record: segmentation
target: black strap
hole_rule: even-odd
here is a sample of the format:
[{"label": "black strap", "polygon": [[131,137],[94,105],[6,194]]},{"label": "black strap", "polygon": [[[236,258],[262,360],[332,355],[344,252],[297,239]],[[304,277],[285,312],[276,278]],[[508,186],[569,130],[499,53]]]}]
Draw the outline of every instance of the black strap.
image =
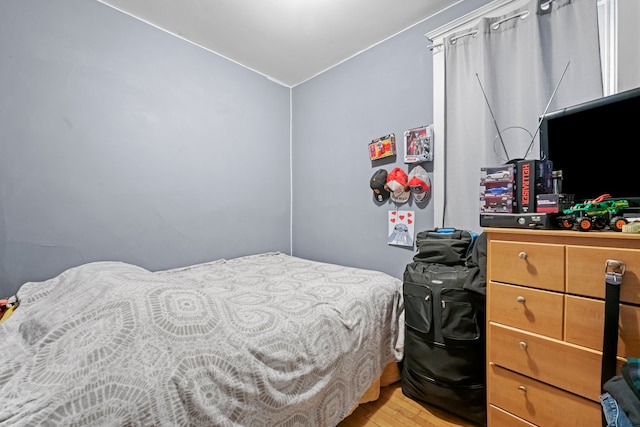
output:
[{"label": "black strap", "polygon": [[[601,374],[601,392],[604,393],[604,384],[616,374],[619,319],[620,286],[625,267],[623,262],[608,259],[605,263],[605,308],[604,327],[603,348]],[[602,417],[602,426],[606,427],[608,424],[603,410]]]},{"label": "black strap", "polygon": [[601,381],[601,386],[616,374],[618,334],[620,290],[620,286],[625,267],[622,262],[608,259],[605,263],[605,307],[604,330]]}]

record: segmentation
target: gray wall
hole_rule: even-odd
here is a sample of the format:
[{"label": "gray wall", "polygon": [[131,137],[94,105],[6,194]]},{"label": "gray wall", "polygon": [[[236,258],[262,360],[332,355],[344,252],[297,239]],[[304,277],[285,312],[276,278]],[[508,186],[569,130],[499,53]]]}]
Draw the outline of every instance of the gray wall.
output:
[{"label": "gray wall", "polygon": [[[387,214],[395,205],[391,200],[381,205],[375,202],[368,182],[374,171],[382,167],[389,171],[398,166],[407,171],[412,167],[403,163],[402,137],[405,129],[433,123],[433,90],[432,57],[424,35],[491,2],[491,0],[463,1],[293,89],[293,254],[330,262],[380,270],[401,278],[405,265],[413,260],[414,248],[387,245]],[[640,31],[638,24],[640,6],[636,0],[619,0],[620,24],[619,76],[620,91],[640,86],[640,72],[638,67]],[[371,139],[395,132],[399,150],[396,159],[369,161],[367,146]],[[414,210],[416,215],[415,231],[434,228],[434,204],[416,205],[411,197],[410,202],[397,206],[403,210]],[[432,165],[424,162],[433,182]]]},{"label": "gray wall", "polygon": [[[404,163],[403,132],[410,128],[433,123],[433,91],[432,56],[425,34],[489,2],[489,1],[463,2],[401,33],[293,89],[293,254],[330,262],[380,270],[400,278],[406,264],[412,260],[415,248],[387,245],[388,211],[396,207],[392,201],[382,204],[375,202],[368,181],[378,168],[392,169],[397,166],[407,171],[411,168]],[[372,139],[395,132],[399,154],[394,158],[371,161],[368,154],[368,144]],[[415,232],[435,227],[433,203],[416,205],[411,197],[408,202],[397,206],[402,210],[414,210],[416,217]],[[422,163],[429,173],[433,182],[432,163]]]},{"label": "gray wall", "polygon": [[[432,60],[425,34],[491,1],[464,1],[290,90],[238,65],[92,0],[5,0],[0,3],[0,297],[10,295],[25,281],[47,279],[74,265],[97,260],[121,260],[154,270],[273,250],[318,260],[380,270],[400,278],[415,250],[387,244],[387,212],[394,207],[390,202],[380,205],[373,200],[368,180],[377,168],[404,167],[401,144],[404,130],[433,122]],[[367,150],[368,141],[395,132],[400,146],[397,158],[370,162]],[[411,201],[398,207],[416,212],[416,231],[433,228],[433,202],[422,208]],[[633,62],[633,81],[637,81],[637,62]],[[290,124],[290,97],[294,120]]]},{"label": "gray wall", "polygon": [[0,296],[10,296],[24,281],[48,279],[67,268],[94,260],[116,260],[134,263],[153,270],[271,250],[290,251],[290,89],[273,82],[256,73],[97,2],[78,0],[5,0],[0,3]]}]

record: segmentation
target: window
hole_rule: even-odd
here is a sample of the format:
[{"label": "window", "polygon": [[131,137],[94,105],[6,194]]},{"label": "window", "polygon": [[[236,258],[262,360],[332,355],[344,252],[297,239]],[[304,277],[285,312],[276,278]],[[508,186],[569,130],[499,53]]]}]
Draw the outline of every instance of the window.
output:
[{"label": "window", "polygon": [[[640,86],[640,4],[637,0],[597,0],[604,96]],[[434,141],[434,153],[444,153],[445,88],[444,57],[441,41],[450,34],[471,27],[481,17],[504,15],[506,11],[518,8],[527,3],[527,0],[496,0],[448,24],[425,35],[431,42],[433,57]],[[444,188],[445,170],[444,157],[436,154],[434,158],[434,224],[443,224],[443,208],[445,200]]]}]

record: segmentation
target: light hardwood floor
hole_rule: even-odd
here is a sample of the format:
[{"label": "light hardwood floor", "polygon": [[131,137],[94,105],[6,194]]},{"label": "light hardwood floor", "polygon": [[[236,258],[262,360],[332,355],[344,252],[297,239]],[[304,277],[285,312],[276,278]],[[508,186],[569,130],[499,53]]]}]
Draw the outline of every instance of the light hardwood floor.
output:
[{"label": "light hardwood floor", "polygon": [[428,405],[417,402],[405,396],[402,392],[400,382],[396,382],[382,389],[378,400],[360,405],[352,414],[340,423],[337,427],[445,427],[458,426],[475,427],[474,423],[458,418],[450,413]]}]

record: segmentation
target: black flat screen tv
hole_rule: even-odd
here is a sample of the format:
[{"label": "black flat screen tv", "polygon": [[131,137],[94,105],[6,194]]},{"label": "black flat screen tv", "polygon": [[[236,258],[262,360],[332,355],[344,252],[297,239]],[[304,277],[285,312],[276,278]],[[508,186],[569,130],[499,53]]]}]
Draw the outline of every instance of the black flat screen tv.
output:
[{"label": "black flat screen tv", "polygon": [[561,192],[574,195],[577,202],[594,199],[603,194],[609,194],[613,197],[640,197],[640,157],[638,153],[640,146],[640,87],[544,114],[541,119],[540,130],[540,159],[550,159],[553,163],[553,170],[561,170],[563,178]]}]

